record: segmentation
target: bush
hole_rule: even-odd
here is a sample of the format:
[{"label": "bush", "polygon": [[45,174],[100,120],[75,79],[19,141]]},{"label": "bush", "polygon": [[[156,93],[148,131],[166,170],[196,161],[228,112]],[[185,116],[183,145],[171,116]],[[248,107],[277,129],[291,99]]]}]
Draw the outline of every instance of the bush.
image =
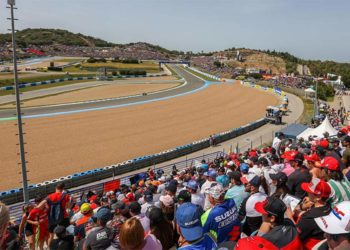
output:
[{"label": "bush", "polygon": [[327,98],[332,97],[334,97],[335,93],[334,88],[331,86],[325,84],[321,82],[319,84],[318,82],[317,92],[318,98],[324,101],[327,101]]},{"label": "bush", "polygon": [[254,78],[255,79],[262,79],[262,75],[260,74],[255,73],[253,74],[249,74],[249,76]]}]

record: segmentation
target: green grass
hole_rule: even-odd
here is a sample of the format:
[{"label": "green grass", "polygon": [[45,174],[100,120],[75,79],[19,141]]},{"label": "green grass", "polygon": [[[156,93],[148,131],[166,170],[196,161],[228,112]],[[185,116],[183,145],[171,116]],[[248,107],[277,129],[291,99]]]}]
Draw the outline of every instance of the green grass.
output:
[{"label": "green grass", "polygon": [[[20,89],[20,93],[25,92],[36,90],[45,89],[49,88],[62,86],[69,85],[77,83],[85,82],[96,81],[95,79],[91,79],[87,80],[81,80],[69,81],[54,83],[46,84],[44,85],[34,86],[23,88]],[[0,91],[0,96],[2,96],[14,94],[15,91],[13,90],[6,90],[4,91]]]},{"label": "green grass", "polygon": [[306,124],[310,124],[311,122],[311,120],[314,116],[314,102],[308,99],[303,98],[299,96],[302,100],[303,100],[304,108],[303,112],[301,116],[298,120],[299,123]]},{"label": "green grass", "polygon": [[187,71],[188,71],[193,74],[207,81],[217,81],[213,79],[197,72],[192,70],[188,68],[183,68]]}]

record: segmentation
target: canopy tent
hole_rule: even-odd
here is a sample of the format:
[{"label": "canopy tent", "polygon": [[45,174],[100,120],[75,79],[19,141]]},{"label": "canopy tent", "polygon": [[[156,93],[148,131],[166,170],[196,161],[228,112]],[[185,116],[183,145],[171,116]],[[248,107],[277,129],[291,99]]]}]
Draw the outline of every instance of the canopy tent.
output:
[{"label": "canopy tent", "polygon": [[316,91],[311,88],[308,88],[304,90],[305,94],[305,98],[315,97]]},{"label": "canopy tent", "polygon": [[309,128],[307,129],[297,136],[298,140],[300,138],[302,138],[306,140],[311,136],[316,136],[323,139],[324,135],[322,135],[326,132],[328,132],[330,137],[331,136],[337,135],[338,132],[330,123],[327,116],[326,117],[322,123],[317,127],[312,129],[313,128]]},{"label": "canopy tent", "polygon": [[282,132],[285,136],[287,138],[296,139],[297,135],[301,134],[301,133],[307,129],[308,129],[308,127],[304,125],[300,124],[292,124],[284,128],[278,132],[277,131],[276,136],[280,133]]}]

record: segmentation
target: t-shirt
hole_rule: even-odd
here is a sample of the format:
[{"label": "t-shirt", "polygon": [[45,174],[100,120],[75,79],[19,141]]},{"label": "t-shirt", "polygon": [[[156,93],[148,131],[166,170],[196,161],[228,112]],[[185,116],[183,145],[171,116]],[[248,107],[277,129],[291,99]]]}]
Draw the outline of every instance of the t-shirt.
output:
[{"label": "t-shirt", "polygon": [[306,194],[306,192],[301,188],[301,184],[306,182],[310,182],[312,177],[308,170],[304,168],[298,168],[300,169],[296,169],[288,178],[287,185],[290,190],[292,195],[296,196],[297,198],[302,199]]},{"label": "t-shirt", "polygon": [[103,250],[107,248],[111,245],[112,237],[113,237],[112,233],[110,229],[106,227],[98,227],[96,228],[90,232],[86,238],[84,245],[85,245],[87,249],[96,250]]},{"label": "t-shirt", "polygon": [[291,175],[295,170],[289,163],[286,163],[285,166],[282,171],[284,173],[288,176],[287,177]]},{"label": "t-shirt", "polygon": [[148,234],[145,238],[146,243],[142,249],[143,250],[162,250],[162,245],[160,241],[152,234]]},{"label": "t-shirt", "polygon": [[350,166],[350,149],[348,146],[343,153],[342,159],[346,160],[345,161],[345,167],[346,167]]},{"label": "t-shirt", "polygon": [[198,240],[194,242],[192,242],[192,244],[177,248],[179,249],[177,250],[213,250],[217,248],[217,245],[214,238],[209,234],[204,234],[204,236]]},{"label": "t-shirt", "polygon": [[134,217],[138,219],[142,225],[146,234],[147,233],[150,231],[150,221],[144,214],[140,214],[135,216]]},{"label": "t-shirt", "polygon": [[191,196],[191,203],[192,203],[199,206],[203,209],[204,208],[204,204],[205,200],[204,195],[200,193],[192,193]]},{"label": "t-shirt", "polygon": [[217,182],[213,181],[210,181],[208,180],[202,185],[201,189],[201,193],[204,194],[205,196],[204,209],[205,211],[209,209],[211,206],[210,202],[209,201],[209,197],[206,195],[205,195],[205,191],[209,188],[215,183]]},{"label": "t-shirt", "polygon": [[225,199],[229,199],[230,198],[234,199],[235,203],[237,208],[240,208],[241,205],[243,200],[247,197],[248,197],[249,193],[245,192],[245,188],[244,185],[239,185],[241,186],[235,185],[226,192]]},{"label": "t-shirt", "polygon": [[272,146],[277,152],[279,146],[281,142],[281,140],[277,137],[276,137],[273,139]]},{"label": "t-shirt", "polygon": [[66,210],[66,206],[67,204],[70,200],[70,196],[66,193],[59,193],[56,192],[49,195],[48,195],[47,199],[48,199],[52,202],[58,202],[61,198],[63,194],[65,194],[65,195],[61,203],[61,206],[64,212],[64,218],[68,218],[68,215]]},{"label": "t-shirt", "polygon": [[240,227],[241,223],[238,217],[238,210],[233,199],[226,199],[222,204],[218,204],[214,207],[205,212],[201,217],[202,224],[204,233],[211,233],[217,239],[217,243],[219,243],[230,240],[233,241],[237,240],[240,234]]},{"label": "t-shirt", "polygon": [[51,242],[50,246],[50,250],[73,250],[74,248],[74,241],[73,243],[74,238],[72,235],[68,235],[60,239],[53,239]]},{"label": "t-shirt", "polygon": [[330,185],[331,189],[331,193],[330,198],[332,202],[332,205],[339,203],[343,201],[349,201],[350,199],[350,185],[349,181],[345,178],[341,181],[329,180],[328,183]]}]

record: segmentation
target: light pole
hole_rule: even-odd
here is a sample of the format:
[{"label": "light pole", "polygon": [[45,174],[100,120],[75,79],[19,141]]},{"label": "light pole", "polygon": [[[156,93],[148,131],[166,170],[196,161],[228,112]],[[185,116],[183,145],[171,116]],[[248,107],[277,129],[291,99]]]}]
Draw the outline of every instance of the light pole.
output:
[{"label": "light pole", "polygon": [[15,28],[14,21],[18,19],[14,19],[15,0],[7,0],[7,4],[8,4],[11,11],[11,18],[7,18],[11,20],[12,41],[13,57],[14,84],[15,84],[16,107],[17,115],[17,120],[18,134],[20,151],[21,169],[22,176],[23,192],[23,197],[25,203],[29,202],[29,198],[27,178],[26,162],[25,157],[24,142],[23,135],[21,105],[20,100],[20,96],[18,82],[17,62],[16,49],[16,45]]}]

